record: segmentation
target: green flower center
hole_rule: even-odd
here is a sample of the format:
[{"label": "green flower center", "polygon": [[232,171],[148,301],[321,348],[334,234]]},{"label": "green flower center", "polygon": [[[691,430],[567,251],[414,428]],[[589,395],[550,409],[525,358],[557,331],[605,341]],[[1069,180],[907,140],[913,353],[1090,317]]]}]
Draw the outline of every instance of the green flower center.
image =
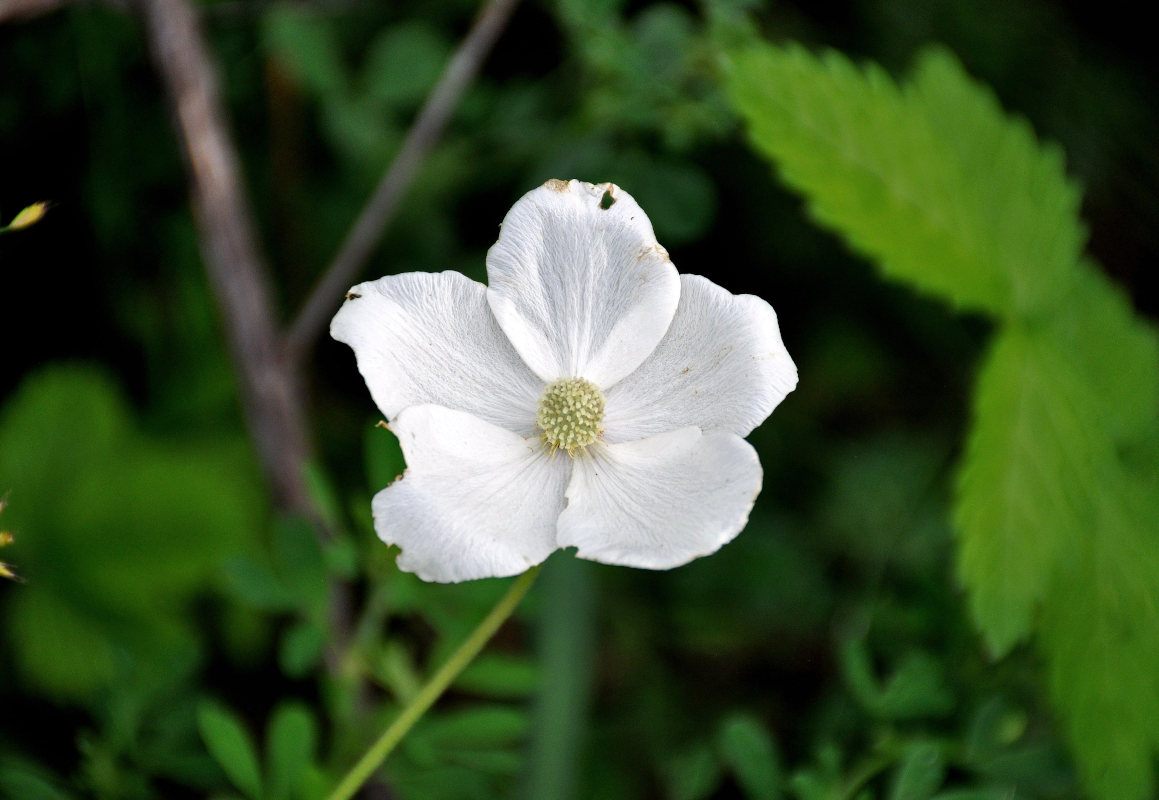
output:
[{"label": "green flower center", "polygon": [[586,379],[575,377],[566,377],[555,381],[547,386],[539,401],[536,419],[543,443],[553,453],[560,449],[566,450],[569,455],[574,458],[576,449],[580,451],[597,441],[601,433],[606,399],[600,388]]}]

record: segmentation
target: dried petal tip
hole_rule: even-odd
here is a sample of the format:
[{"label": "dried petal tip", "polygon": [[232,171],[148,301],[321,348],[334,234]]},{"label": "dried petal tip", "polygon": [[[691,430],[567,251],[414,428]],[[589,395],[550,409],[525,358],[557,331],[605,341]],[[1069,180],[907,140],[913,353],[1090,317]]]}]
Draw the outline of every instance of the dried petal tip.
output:
[{"label": "dried petal tip", "polygon": [[570,456],[596,442],[601,434],[606,400],[600,388],[588,380],[577,377],[567,377],[555,381],[547,386],[540,399],[536,419],[543,443],[553,453],[560,449],[566,450]]}]

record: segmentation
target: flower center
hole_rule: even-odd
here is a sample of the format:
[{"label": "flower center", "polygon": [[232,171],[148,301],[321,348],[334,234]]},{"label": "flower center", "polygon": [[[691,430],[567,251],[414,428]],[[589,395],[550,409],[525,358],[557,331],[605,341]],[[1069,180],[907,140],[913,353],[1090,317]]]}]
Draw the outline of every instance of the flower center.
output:
[{"label": "flower center", "polygon": [[539,401],[536,419],[543,443],[552,453],[560,449],[566,450],[573,458],[576,450],[581,450],[597,441],[600,435],[605,406],[605,396],[598,386],[588,380],[577,377],[566,377],[555,381],[547,386]]}]

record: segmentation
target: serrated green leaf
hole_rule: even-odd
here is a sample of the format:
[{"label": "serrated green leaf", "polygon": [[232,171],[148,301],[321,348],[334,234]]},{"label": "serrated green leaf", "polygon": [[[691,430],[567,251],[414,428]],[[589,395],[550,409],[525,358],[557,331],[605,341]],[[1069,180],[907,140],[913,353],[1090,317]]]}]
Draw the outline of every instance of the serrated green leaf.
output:
[{"label": "serrated green leaf", "polygon": [[746,714],[734,714],[722,723],[717,738],[718,748],[724,761],[729,767],[749,800],[779,800],[782,796],[783,777],[777,749],[771,736],[763,724],[755,718]]},{"label": "serrated green leaf", "polygon": [[1093,531],[1060,576],[1059,590],[1044,607],[1039,645],[1047,658],[1051,695],[1062,716],[1080,772],[1091,795],[1104,800],[1141,800],[1155,796],[1155,758],[1159,750],[1159,533],[1154,525],[1159,518],[1159,486],[1124,473],[1112,474],[1097,499]]},{"label": "serrated green leaf", "polygon": [[1036,610],[1050,591],[1060,563],[1075,554],[1092,522],[1087,507],[1093,474],[1110,457],[1091,425],[1095,411],[1090,405],[1090,392],[1052,340],[1017,327],[1000,332],[980,372],[974,402],[975,421],[959,477],[955,519],[958,536],[958,573],[969,592],[970,609],[992,652],[1000,656],[1029,634]]},{"label": "serrated green leaf", "polygon": [[1026,124],[1005,117],[990,93],[969,79],[951,55],[934,50],[921,58],[911,82],[903,88],[875,65],[859,68],[833,51],[819,58],[796,46],[776,47],[762,44],[735,52],[729,58],[728,86],[733,102],[747,120],[753,144],[773,161],[784,180],[807,197],[811,212],[821,224],[841,234],[854,249],[878,261],[884,273],[966,308],[1002,315],[1037,314],[1054,306],[1071,284],[1085,235],[1077,216],[1079,192],[1065,177],[1058,149],[1039,146]]},{"label": "serrated green leaf", "polygon": [[314,719],[308,708],[300,704],[285,702],[278,706],[270,723],[267,736],[267,800],[287,800],[303,796],[296,790],[302,783],[307,770],[314,762],[317,742],[317,731]]},{"label": "serrated green leaf", "polygon": [[250,734],[237,716],[231,711],[214,703],[206,702],[199,706],[197,716],[198,728],[206,747],[234,785],[248,797],[256,800],[262,795],[262,784],[259,763],[255,746]]},{"label": "serrated green leaf", "polygon": [[971,591],[971,608],[991,647],[1000,654],[1029,632],[1032,620],[1039,619],[1039,646],[1046,657],[1052,697],[1067,730],[1074,755],[1091,795],[1104,800],[1150,797],[1154,786],[1153,757],[1159,746],[1159,618],[1159,539],[1153,532],[1159,513],[1159,488],[1154,471],[1131,469],[1121,459],[1122,447],[1144,447],[1156,425],[1154,387],[1159,381],[1154,334],[1131,318],[1127,306],[1092,273],[1080,278],[1087,290],[1073,302],[1088,304],[1083,310],[1068,309],[1046,323],[1002,331],[980,377],[975,412],[977,419],[961,474],[956,515],[960,548],[959,572]]},{"label": "serrated green leaf", "polygon": [[1155,424],[1159,417],[1159,336],[1154,328],[1135,315],[1129,299],[1090,263],[1080,271],[1071,294],[1045,324],[1046,331],[1089,386],[1097,389],[1090,398],[1097,403],[1097,415],[1091,423],[1105,430],[1119,443],[1139,435],[1140,430]]},{"label": "serrated green leaf", "polygon": [[916,743],[909,746],[894,774],[891,791],[889,796],[890,800],[928,800],[941,785],[945,776],[946,767],[944,759],[938,747],[929,743]]}]

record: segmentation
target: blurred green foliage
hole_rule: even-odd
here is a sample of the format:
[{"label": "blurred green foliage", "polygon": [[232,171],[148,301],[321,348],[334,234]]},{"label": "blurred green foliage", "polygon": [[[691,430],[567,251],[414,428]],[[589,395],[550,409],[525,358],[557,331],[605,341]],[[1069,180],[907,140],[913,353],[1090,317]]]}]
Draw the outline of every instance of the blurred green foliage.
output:
[{"label": "blurred green foliage", "polygon": [[[747,530],[719,554],[666,574],[618,570],[555,555],[519,614],[380,772],[399,798],[661,798],[1001,800],[1145,796],[1156,742],[1155,509],[1158,450],[1155,334],[1081,251],[1086,231],[1076,215],[1080,178],[1092,252],[1144,312],[1155,314],[1157,74],[1129,19],[1110,23],[1080,5],[890,1],[827,3],[526,1],[412,187],[368,274],[452,268],[483,279],[483,255],[512,201],[549,177],[616,181],[639,200],[680,269],[771,300],[802,376],[801,386],[754,436],[767,477]],[[332,536],[320,543],[307,520],[277,518],[263,495],[237,410],[236,389],[199,259],[178,147],[135,20],[111,6],[81,4],[0,29],[0,221],[44,197],[55,206],[37,225],[0,237],[0,393],[0,520],[16,541],[2,555],[26,581],[0,583],[0,798],[319,798],[504,591],[503,581],[432,587],[398,571],[370,528],[370,496],[404,469],[396,441],[382,429],[346,348],[321,342],[309,371],[318,454],[308,480]],[[476,8],[463,0],[421,5],[207,2],[202,5],[285,317],[298,306],[391,158]],[[854,256],[814,226],[747,147],[734,105],[820,227],[840,232]],[[1041,145],[943,51],[916,52],[939,40],[1059,147]],[[746,50],[767,32],[871,58],[883,68],[797,49]],[[352,619],[345,629],[330,615],[338,591]],[[921,295],[876,279],[863,257]],[[722,53],[734,53],[729,91],[722,79]]]}]

